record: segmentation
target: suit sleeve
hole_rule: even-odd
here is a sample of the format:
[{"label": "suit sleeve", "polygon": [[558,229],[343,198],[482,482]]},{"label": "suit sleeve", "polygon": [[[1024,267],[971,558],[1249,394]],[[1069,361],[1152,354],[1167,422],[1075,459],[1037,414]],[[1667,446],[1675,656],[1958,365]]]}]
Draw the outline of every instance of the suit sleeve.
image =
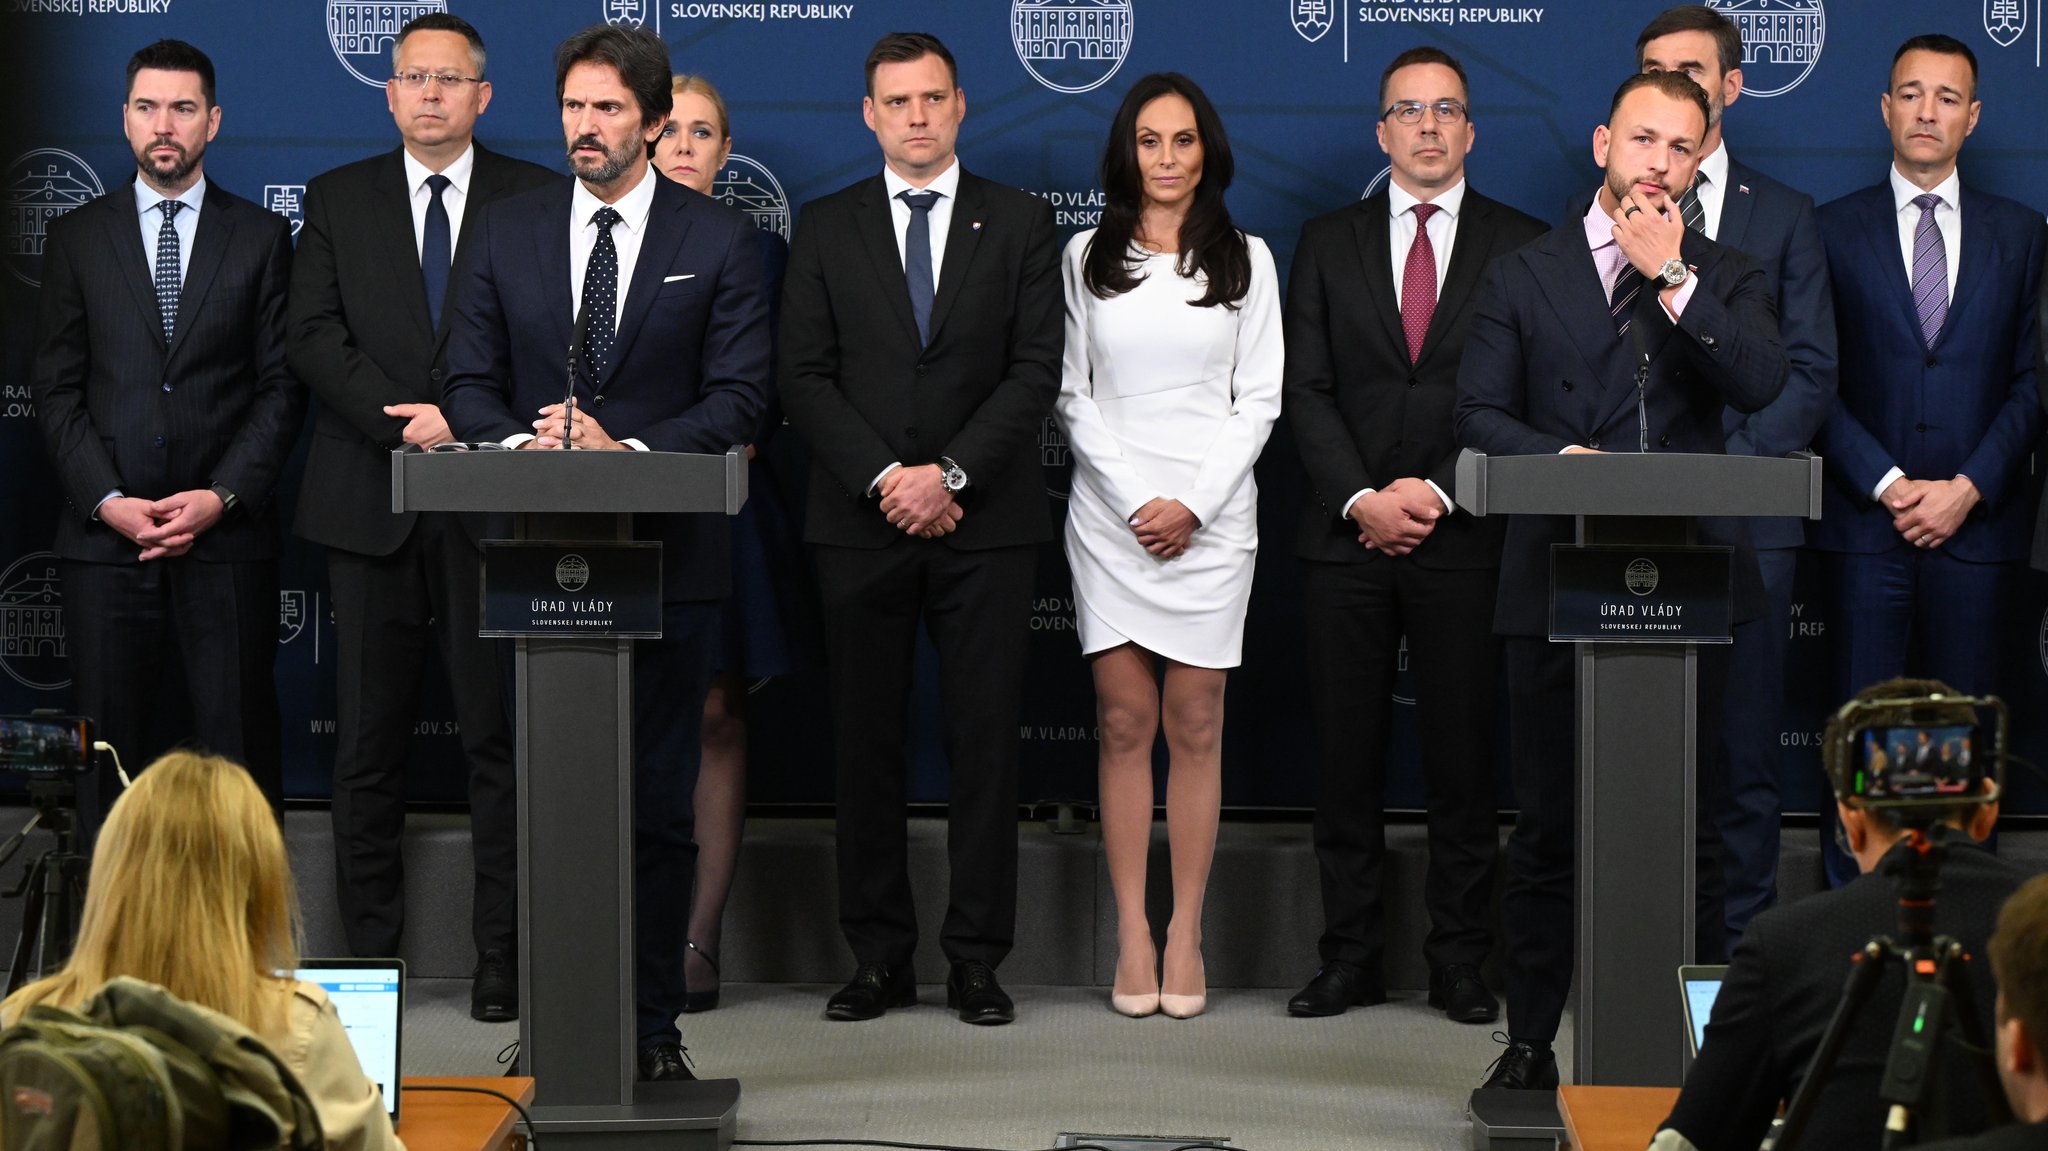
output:
[{"label": "suit sleeve", "polygon": [[1062,267],[1066,298],[1065,335],[1061,389],[1054,409],[1062,430],[1068,438],[1075,467],[1089,485],[1104,495],[1115,512],[1127,519],[1161,492],[1122,455],[1121,442],[1109,428],[1093,394],[1093,369],[1088,327],[1092,297],[1083,279],[1087,247],[1077,243],[1070,246]]},{"label": "suit sleeve", "polygon": [[[1784,388],[1789,364],[1779,336],[1777,318],[1767,276],[1761,266],[1732,249],[1723,249],[1716,271],[1733,279],[1724,292],[1711,289],[1704,278],[1692,295],[1676,327],[1688,337],[1683,349],[1697,372],[1718,390],[1726,406],[1745,413],[1759,411],[1778,397]],[[1639,308],[1639,322],[1651,325],[1645,333],[1655,346],[1661,328],[1667,333],[1672,324],[1661,306]]]},{"label": "suit sleeve", "polygon": [[493,227],[498,218],[496,203],[484,205],[473,244],[466,244],[453,275],[462,285],[460,292],[450,292],[459,303],[450,324],[447,347],[447,378],[443,394],[443,416],[458,439],[474,442],[499,442],[516,434],[532,434],[531,422],[517,419],[510,409],[511,341],[502,301],[497,289]]},{"label": "suit sleeve", "polygon": [[85,387],[92,363],[83,282],[69,241],[76,228],[59,226],[51,231],[46,244],[35,334],[36,354],[29,385],[48,458],[73,509],[89,521],[101,500],[111,491],[122,487],[122,478],[104,446],[88,409]]},{"label": "suit sleeve", "polygon": [[1781,396],[1735,424],[1728,438],[1729,452],[1775,459],[1810,447],[1833,405],[1838,381],[1837,340],[1832,290],[1811,198],[1798,196],[1797,215],[1780,257],[1781,283],[1779,322],[1782,344],[1790,366]]},{"label": "suit sleeve", "polygon": [[[1029,225],[1018,261],[1018,290],[1009,328],[1007,362],[1003,377],[939,453],[956,461],[971,479],[991,474],[1000,462],[1011,460],[1034,441],[1060,390],[1063,330],[1063,303],[1053,208],[1048,202],[1034,199],[1028,207]],[[874,475],[872,471],[851,490],[862,490]],[[1040,482],[1035,472],[1028,481]]]},{"label": "suit sleeve", "polygon": [[1759,919],[1738,944],[1716,1000],[1701,1047],[1673,1109],[1659,1127],[1678,1131],[1691,1144],[1704,1149],[1757,1147],[1765,1137],[1793,1075],[1805,1069],[1784,1067],[1775,1038],[1778,1021],[1772,1002],[1773,976],[1769,944],[1775,924]]},{"label": "suit sleeve", "polygon": [[[1305,226],[1295,251],[1283,320],[1286,352],[1283,380],[1286,413],[1301,460],[1312,485],[1328,504],[1349,498],[1350,494],[1369,487],[1378,487],[1350,433],[1336,398],[1336,370],[1329,340],[1329,299],[1320,265],[1317,240]],[[1331,505],[1329,511],[1341,515],[1343,508]]]},{"label": "suit sleeve", "polygon": [[1231,410],[1205,453],[1194,483],[1177,497],[1204,524],[1211,522],[1252,471],[1280,413],[1285,359],[1276,266],[1264,242],[1247,236],[1251,269],[1249,288],[1237,311],[1238,332],[1234,352]]},{"label": "suit sleeve", "polygon": [[[840,331],[824,273],[825,257],[821,232],[833,226],[829,208],[812,207],[799,218],[784,279],[778,351],[778,393],[785,411],[812,449],[815,462],[849,492],[860,495],[898,456],[841,391]],[[852,240],[850,221],[842,221],[848,242]]]},{"label": "suit sleeve", "polygon": [[751,441],[768,400],[772,353],[769,300],[763,259],[751,223],[737,220],[731,228],[716,289],[702,339],[697,400],[677,416],[629,433],[657,451],[718,453]]},{"label": "suit sleeve", "polygon": [[1495,260],[1488,270],[1473,311],[1458,374],[1458,397],[1454,411],[1455,433],[1458,444],[1492,455],[1557,454],[1572,442],[1538,430],[1526,422],[1527,400],[1525,356],[1518,302],[1509,286],[1513,256]]},{"label": "suit sleeve", "polygon": [[261,212],[260,216],[270,226],[270,243],[258,284],[253,362],[255,395],[244,413],[241,425],[209,476],[212,483],[223,485],[252,508],[269,502],[302,423],[306,405],[304,390],[289,369],[286,354],[286,302],[290,278],[292,250],[289,223],[271,213]]},{"label": "suit sleeve", "polygon": [[306,192],[303,226],[297,242],[287,312],[286,356],[293,374],[328,406],[373,442],[390,450],[402,446],[405,420],[383,414],[385,405],[412,402],[411,394],[388,377],[357,345],[344,309],[335,256],[336,235],[329,214],[327,186],[317,182]]},{"label": "suit sleeve", "polygon": [[2037,374],[2039,351],[2039,327],[2038,304],[2043,267],[2044,227],[2038,216],[2028,216],[2026,259],[2019,288],[2026,295],[2019,305],[2018,337],[2012,350],[2010,372],[2005,382],[2007,397],[1980,442],[1963,463],[1959,473],[1968,476],[1980,494],[1988,512],[2001,506],[2018,480],[2025,460],[2033,448],[2042,424]]}]

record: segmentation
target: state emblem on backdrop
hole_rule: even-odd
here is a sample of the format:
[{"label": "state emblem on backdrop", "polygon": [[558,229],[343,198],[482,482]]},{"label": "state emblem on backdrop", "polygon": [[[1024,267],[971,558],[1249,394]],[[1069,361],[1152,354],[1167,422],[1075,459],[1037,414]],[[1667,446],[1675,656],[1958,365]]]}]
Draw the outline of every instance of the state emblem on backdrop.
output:
[{"label": "state emblem on backdrop", "polygon": [[1069,500],[1071,485],[1071,450],[1069,440],[1060,429],[1054,416],[1048,414],[1042,421],[1040,438],[1041,460],[1045,475],[1046,492],[1049,497],[1062,501]]},{"label": "state emblem on backdrop", "polygon": [[2028,24],[2028,10],[2024,0],[1983,0],[1984,29],[1989,37],[2001,47],[2010,47],[2025,34]]},{"label": "state emblem on backdrop", "polygon": [[1289,14],[1293,27],[1304,40],[1312,43],[1321,39],[1334,25],[1336,17],[1334,6],[1337,0],[1289,0]]},{"label": "state emblem on backdrop", "polygon": [[44,691],[58,691],[71,686],[63,614],[63,599],[57,557],[47,550],[24,555],[0,573],[0,669],[23,687]]},{"label": "state emblem on backdrop", "polygon": [[1119,70],[1131,47],[1134,30],[1133,0],[1012,0],[1010,15],[1012,43],[1024,68],[1044,86],[1065,93],[1085,93],[1103,85]]},{"label": "state emblem on backdrop", "polygon": [[268,210],[284,217],[290,221],[292,237],[296,239],[303,225],[303,201],[306,185],[289,185],[267,184],[263,190],[263,206]]},{"label": "state emblem on backdrop", "polygon": [[[1789,93],[1809,76],[1820,59],[1825,39],[1825,14],[1822,0],[1706,0],[1706,5],[1735,21],[1743,41],[1744,96],[1770,97]],[[1986,0],[1987,6],[1999,0]]]},{"label": "state emblem on backdrop", "polygon": [[606,23],[614,25],[627,24],[635,26],[645,26],[649,13],[649,0],[602,0],[602,17]]},{"label": "state emblem on backdrop", "polygon": [[1391,164],[1381,169],[1368,184],[1359,196],[1361,200],[1369,198],[1386,186],[1391,174]]},{"label": "state emblem on backdrop", "polygon": [[50,222],[105,192],[97,175],[80,157],[58,148],[35,149],[15,158],[7,168],[7,264],[12,275],[32,287],[40,286],[42,256]]},{"label": "state emblem on backdrop", "polygon": [[326,13],[329,40],[337,59],[357,80],[382,88],[391,75],[391,52],[398,32],[408,23],[419,16],[447,11],[445,0],[327,0]]},{"label": "state emblem on backdrop", "polygon": [[288,644],[299,636],[305,628],[308,619],[307,604],[307,593],[302,589],[281,589],[279,595],[279,621],[278,644],[283,645]]},{"label": "state emblem on backdrop", "polygon": [[791,212],[788,197],[772,172],[758,161],[740,154],[731,154],[714,182],[711,195],[714,200],[748,214],[762,230],[776,233],[787,240],[790,234]]}]

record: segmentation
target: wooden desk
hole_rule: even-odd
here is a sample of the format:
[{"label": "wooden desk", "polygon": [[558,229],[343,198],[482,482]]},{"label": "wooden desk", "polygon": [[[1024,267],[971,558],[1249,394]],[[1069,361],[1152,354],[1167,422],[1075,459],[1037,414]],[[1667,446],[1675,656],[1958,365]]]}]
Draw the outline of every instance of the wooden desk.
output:
[{"label": "wooden desk", "polygon": [[515,1142],[515,1133],[520,1130],[516,1112],[499,1098],[468,1092],[423,1091],[413,1089],[422,1086],[453,1086],[491,1088],[530,1106],[534,1097],[534,1080],[529,1077],[408,1077],[402,1080],[400,1137],[409,1151],[499,1151],[524,1144]]},{"label": "wooden desk", "polygon": [[1573,1151],[1644,1151],[1662,1120],[1669,1115],[1679,1093],[1677,1088],[1651,1087],[1565,1086],[1559,1088],[1559,1107]]}]

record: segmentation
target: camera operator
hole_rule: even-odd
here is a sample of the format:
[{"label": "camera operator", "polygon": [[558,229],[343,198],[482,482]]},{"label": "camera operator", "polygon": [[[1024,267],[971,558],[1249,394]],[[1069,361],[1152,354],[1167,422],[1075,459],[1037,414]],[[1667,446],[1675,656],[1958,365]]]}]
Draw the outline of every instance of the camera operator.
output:
[{"label": "camera operator", "polygon": [[1927,1145],[1922,1151],[2021,1151],[2048,1146],[2048,876],[2037,876],[2026,883],[2002,908],[1989,951],[1998,987],[1996,1049],[1998,1071],[2017,1122],[1971,1137]]},{"label": "camera operator", "polygon": [[[1760,914],[1736,947],[1698,1054],[1672,1112],[1650,1144],[1652,1151],[1756,1151],[1780,1107],[1798,1089],[1838,1003],[1855,957],[1874,936],[1898,934],[1900,904],[1893,884],[1882,868],[1888,853],[1908,851],[1906,815],[1895,808],[1852,806],[1841,801],[1853,791],[1848,777],[1857,770],[1844,754],[1829,766],[1845,843],[1862,874],[1848,885]],[[1900,965],[1889,965],[1865,1009],[1856,1019],[1804,1132],[1803,1146],[1833,1150],[1879,1148],[1887,1109],[1877,1096],[1906,984]],[[1935,932],[1959,940],[1970,954],[1982,954],[2000,905],[2029,875],[1978,846],[1997,822],[1998,805],[1993,801],[1914,809],[1911,816],[1924,824],[1940,823],[1965,835],[1952,835],[1935,908]],[[1946,1105],[1949,1135],[1982,1131],[1989,1122],[1978,1078],[1958,1043],[1946,1044],[1935,1100]],[[1867,688],[1856,697],[1859,702],[1954,693],[1939,681],[1896,679]],[[1971,985],[1983,1035],[1992,1034],[1991,982],[1982,964],[1971,964]],[[1847,746],[1841,714],[1828,725],[1827,744]]]}]

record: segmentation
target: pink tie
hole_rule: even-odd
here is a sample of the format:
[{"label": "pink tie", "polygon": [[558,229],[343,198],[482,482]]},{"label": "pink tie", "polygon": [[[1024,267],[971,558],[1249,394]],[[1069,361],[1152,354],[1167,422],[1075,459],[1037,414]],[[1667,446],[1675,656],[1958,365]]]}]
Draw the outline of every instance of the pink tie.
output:
[{"label": "pink tie", "polygon": [[1427,221],[1440,208],[1435,204],[1420,203],[1412,209],[1416,219],[1416,234],[1407,256],[1403,274],[1401,305],[1402,324],[1412,365],[1417,360],[1433,314],[1437,295],[1436,258],[1427,229]]}]

